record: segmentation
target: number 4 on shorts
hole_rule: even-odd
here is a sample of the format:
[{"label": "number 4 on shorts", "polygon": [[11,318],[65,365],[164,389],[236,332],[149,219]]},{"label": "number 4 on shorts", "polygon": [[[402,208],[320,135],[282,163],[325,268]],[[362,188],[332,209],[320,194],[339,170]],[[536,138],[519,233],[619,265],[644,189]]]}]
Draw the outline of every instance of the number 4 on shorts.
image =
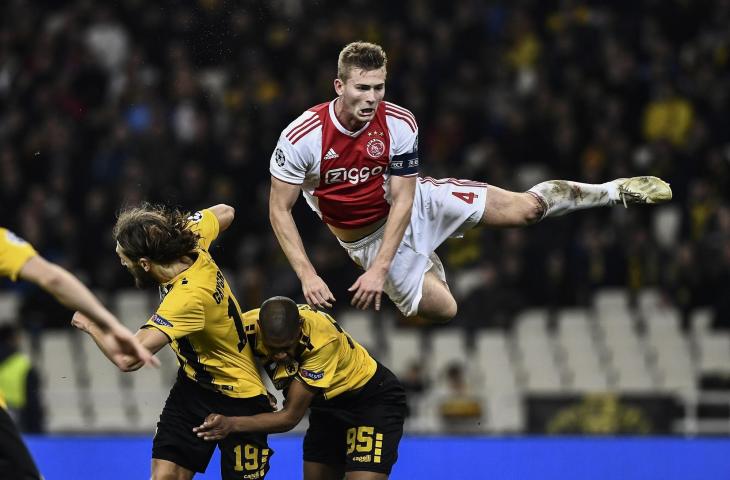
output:
[{"label": "number 4 on shorts", "polygon": [[472,192],[451,192],[453,196],[457,197],[463,201],[468,204],[473,204],[475,198],[478,198],[478,195]]}]

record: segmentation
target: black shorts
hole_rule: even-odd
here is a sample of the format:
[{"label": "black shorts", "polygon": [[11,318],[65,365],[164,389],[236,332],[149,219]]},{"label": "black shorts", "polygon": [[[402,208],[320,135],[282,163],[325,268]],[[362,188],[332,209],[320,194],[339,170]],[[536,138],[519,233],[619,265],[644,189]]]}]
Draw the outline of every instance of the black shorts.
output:
[{"label": "black shorts", "polygon": [[4,408],[0,408],[0,478],[4,480],[39,480],[41,477],[39,472],[11,417]]},{"label": "black shorts", "polygon": [[265,394],[250,398],[233,398],[202,387],[179,372],[177,380],[171,390],[157,425],[157,430],[153,441],[152,458],[166,460],[196,472],[205,472],[217,444],[221,452],[221,479],[246,479],[251,480],[264,478],[269,468],[269,459],[274,452],[268,446],[266,433],[234,433],[217,443],[202,440],[191,430],[201,424],[208,414],[217,413],[229,416],[245,416],[273,411]]},{"label": "black shorts", "polygon": [[316,399],[310,408],[309,425],[303,443],[304,461],[335,465],[345,465],[345,471],[369,471],[389,474],[397,459],[399,443],[403,433],[403,427],[406,414],[406,396],[404,388],[394,374],[379,363],[375,375],[365,386],[356,392],[342,394],[331,400]]}]

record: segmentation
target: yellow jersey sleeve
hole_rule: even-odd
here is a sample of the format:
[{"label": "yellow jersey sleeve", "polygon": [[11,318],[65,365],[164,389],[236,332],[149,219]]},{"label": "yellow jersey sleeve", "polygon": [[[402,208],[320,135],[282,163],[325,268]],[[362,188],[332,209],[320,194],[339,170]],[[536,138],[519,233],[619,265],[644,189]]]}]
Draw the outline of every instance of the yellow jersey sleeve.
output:
[{"label": "yellow jersey sleeve", "polygon": [[203,209],[194,213],[189,217],[190,225],[190,230],[198,234],[200,238],[199,241],[199,247],[207,251],[220,232],[220,226],[217,218],[211,210],[207,209]]},{"label": "yellow jersey sleeve", "polygon": [[330,387],[334,380],[338,365],[339,353],[339,344],[334,340],[319,348],[310,356],[302,361],[299,368],[298,375],[308,385],[318,388],[326,389]]},{"label": "yellow jersey sleeve", "polygon": [[159,329],[171,339],[177,339],[201,330],[205,327],[205,309],[203,301],[196,292],[186,288],[186,285],[178,285],[168,292],[155,313],[147,322],[144,327],[153,327]]},{"label": "yellow jersey sleeve", "polygon": [[360,388],[371,379],[377,369],[377,364],[364,348],[345,332],[331,316],[324,312],[314,312],[306,305],[299,306],[300,316],[304,318],[302,330],[306,346],[301,355],[297,374],[303,382],[314,387],[322,388],[324,399],[331,399],[343,393]]},{"label": "yellow jersey sleeve", "polygon": [[38,254],[30,244],[7,229],[0,227],[0,277],[8,277],[15,282],[22,268],[28,260]]}]

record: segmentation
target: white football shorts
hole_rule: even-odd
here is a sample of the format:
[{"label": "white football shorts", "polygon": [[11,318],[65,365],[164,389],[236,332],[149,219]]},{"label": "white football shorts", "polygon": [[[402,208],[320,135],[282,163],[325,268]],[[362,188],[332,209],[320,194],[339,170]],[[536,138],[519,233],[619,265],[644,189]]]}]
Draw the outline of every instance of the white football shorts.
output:
[{"label": "white football shorts", "polygon": [[[425,273],[432,268],[441,280],[445,282],[445,273],[440,260],[433,251],[449,237],[462,237],[464,231],[478,224],[485,209],[487,190],[487,184],[473,181],[449,178],[445,179],[434,179],[430,177],[418,177],[410,224],[406,230],[402,241],[394,257],[384,285],[384,291],[406,317],[416,315],[421,298]],[[354,262],[364,269],[369,268],[379,251],[385,226],[384,224],[376,231],[364,238],[354,242],[340,242]]]}]

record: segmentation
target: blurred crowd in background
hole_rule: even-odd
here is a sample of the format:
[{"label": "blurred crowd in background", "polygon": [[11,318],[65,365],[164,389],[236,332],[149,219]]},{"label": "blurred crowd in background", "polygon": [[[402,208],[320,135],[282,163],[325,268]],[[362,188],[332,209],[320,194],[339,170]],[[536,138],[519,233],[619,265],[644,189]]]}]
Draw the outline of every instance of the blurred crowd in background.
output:
[{"label": "blurred crowd in background", "polygon": [[[516,310],[532,305],[563,306],[588,304],[593,291],[601,286],[658,287],[684,313],[700,305],[713,307],[718,327],[730,321],[730,1],[649,0],[600,2],[544,1],[410,0],[399,2],[277,0],[229,2],[215,0],[146,2],[141,0],[63,2],[7,0],[0,10],[0,223],[27,239],[46,257],[71,269],[100,292],[133,286],[115,254],[111,231],[118,208],[148,200],[194,210],[224,201],[237,209],[236,221],[212,251],[245,309],[276,293],[302,300],[300,284],[277,245],[268,222],[269,159],[281,130],[308,107],[332,99],[338,51],[352,40],[381,43],[388,55],[387,100],[412,110],[419,122],[422,175],[469,178],[520,191],[542,180],[560,178],[596,183],[627,176],[657,174],[671,183],[675,201],[660,208],[613,208],[579,213],[523,229],[469,231],[463,240],[450,240],[439,251],[461,305],[457,325],[507,328]],[[301,201],[294,212],[310,256],[343,308],[350,302],[346,290],[359,273],[319,220]],[[67,325],[69,318],[50,314],[57,306],[31,286],[5,283],[0,287],[24,290],[24,320],[47,325]]]}]

